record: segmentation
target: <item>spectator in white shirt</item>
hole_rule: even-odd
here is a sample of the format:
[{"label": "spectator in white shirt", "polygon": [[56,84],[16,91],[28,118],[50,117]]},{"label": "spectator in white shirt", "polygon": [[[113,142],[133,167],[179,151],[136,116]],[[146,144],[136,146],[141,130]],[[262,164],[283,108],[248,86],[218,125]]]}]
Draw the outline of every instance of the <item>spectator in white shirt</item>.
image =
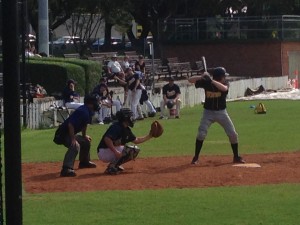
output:
[{"label": "spectator in white shirt", "polygon": [[124,80],[125,80],[125,74],[123,69],[119,62],[117,60],[117,55],[113,55],[111,58],[111,62],[110,60],[107,66],[108,71],[109,75],[114,75],[118,77],[119,79]]}]

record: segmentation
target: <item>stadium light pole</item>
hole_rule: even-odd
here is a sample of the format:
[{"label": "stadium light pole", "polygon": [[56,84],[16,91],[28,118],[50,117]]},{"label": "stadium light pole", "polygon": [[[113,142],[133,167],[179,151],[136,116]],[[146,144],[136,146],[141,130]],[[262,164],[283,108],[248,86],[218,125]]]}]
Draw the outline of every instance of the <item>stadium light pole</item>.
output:
[{"label": "stadium light pole", "polygon": [[48,9],[48,0],[39,0],[38,3],[38,11],[39,33],[39,45],[38,49],[40,54],[42,52],[47,54],[48,57],[49,55],[49,28]]}]

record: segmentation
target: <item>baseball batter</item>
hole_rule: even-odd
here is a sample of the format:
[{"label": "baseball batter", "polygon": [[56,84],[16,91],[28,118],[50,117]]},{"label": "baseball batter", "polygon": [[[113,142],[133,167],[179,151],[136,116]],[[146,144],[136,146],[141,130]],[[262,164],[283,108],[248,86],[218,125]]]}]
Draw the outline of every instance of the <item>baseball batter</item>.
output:
[{"label": "baseball batter", "polygon": [[219,123],[224,129],[229,139],[233,153],[233,163],[245,163],[245,161],[239,156],[238,151],[238,135],[232,122],[227,112],[226,107],[226,99],[228,92],[229,85],[225,77],[229,75],[223,67],[218,67],[213,70],[213,80],[207,72],[200,76],[193,76],[189,78],[189,83],[194,83],[196,88],[203,88],[205,91],[205,97],[204,110],[203,114],[198,131],[196,139],[195,148],[195,154],[192,160],[191,164],[197,164],[198,162],[200,152],[209,127],[215,122]]}]

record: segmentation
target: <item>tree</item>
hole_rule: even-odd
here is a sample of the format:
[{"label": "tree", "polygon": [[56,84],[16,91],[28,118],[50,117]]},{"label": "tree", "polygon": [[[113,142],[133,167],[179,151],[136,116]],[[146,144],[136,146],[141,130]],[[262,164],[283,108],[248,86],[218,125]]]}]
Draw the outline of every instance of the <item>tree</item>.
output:
[{"label": "tree", "polygon": [[132,17],[128,12],[128,10],[131,6],[131,2],[128,0],[103,0],[101,6],[101,14],[103,15],[105,22],[105,26],[104,49],[106,50],[110,50],[111,46],[111,30],[114,25],[119,25],[119,27],[121,27],[126,30],[130,29],[131,25]]},{"label": "tree", "polygon": [[77,7],[72,14],[69,20],[65,22],[67,30],[70,36],[78,36],[80,41],[74,41],[74,45],[78,53],[82,56],[86,55],[86,51],[96,37],[100,27],[103,18],[100,13],[100,0],[86,0],[78,4]]}]

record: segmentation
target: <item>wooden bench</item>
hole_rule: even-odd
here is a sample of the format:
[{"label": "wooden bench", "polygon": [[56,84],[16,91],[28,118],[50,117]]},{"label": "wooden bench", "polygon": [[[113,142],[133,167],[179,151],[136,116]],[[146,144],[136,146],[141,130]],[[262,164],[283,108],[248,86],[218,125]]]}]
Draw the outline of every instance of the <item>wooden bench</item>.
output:
[{"label": "wooden bench", "polygon": [[179,61],[178,57],[169,57],[171,58],[167,58],[167,63],[179,63]]},{"label": "wooden bench", "polygon": [[145,64],[148,65],[152,65],[152,61],[155,65],[156,64],[160,66],[162,66],[162,62],[161,59],[152,59],[154,60],[150,59],[144,59]]},{"label": "wooden bench", "polygon": [[190,62],[181,62],[179,63],[168,63],[169,71],[171,76],[173,76],[173,75],[178,78],[180,75],[180,78],[185,77],[189,78],[192,68],[191,70],[191,66]]},{"label": "wooden bench", "polygon": [[91,53],[92,57],[103,57],[105,59],[110,59],[111,57],[112,56],[117,54],[117,52],[98,52],[94,53],[95,52]]},{"label": "wooden bench", "polygon": [[137,55],[136,51],[125,51],[124,54],[130,56],[131,57],[133,55]]},{"label": "wooden bench", "polygon": [[80,54],[78,53],[74,53],[70,54],[64,54],[64,58],[80,58]]},{"label": "wooden bench", "polygon": [[102,64],[103,64],[103,63],[105,59],[105,57],[103,56],[98,56],[96,57],[88,57],[88,60],[90,60],[98,62]]},{"label": "wooden bench", "polygon": [[191,76],[196,75],[200,75],[204,73],[204,68],[203,61],[199,60],[201,61],[197,61],[196,60],[194,69],[191,70]]},{"label": "wooden bench", "polygon": [[158,82],[164,75],[164,78],[167,78],[170,74],[167,66],[162,66],[158,64],[153,64],[153,66],[152,68],[152,64],[146,64],[145,68],[146,72],[146,77],[151,77],[152,80],[156,79]]}]

